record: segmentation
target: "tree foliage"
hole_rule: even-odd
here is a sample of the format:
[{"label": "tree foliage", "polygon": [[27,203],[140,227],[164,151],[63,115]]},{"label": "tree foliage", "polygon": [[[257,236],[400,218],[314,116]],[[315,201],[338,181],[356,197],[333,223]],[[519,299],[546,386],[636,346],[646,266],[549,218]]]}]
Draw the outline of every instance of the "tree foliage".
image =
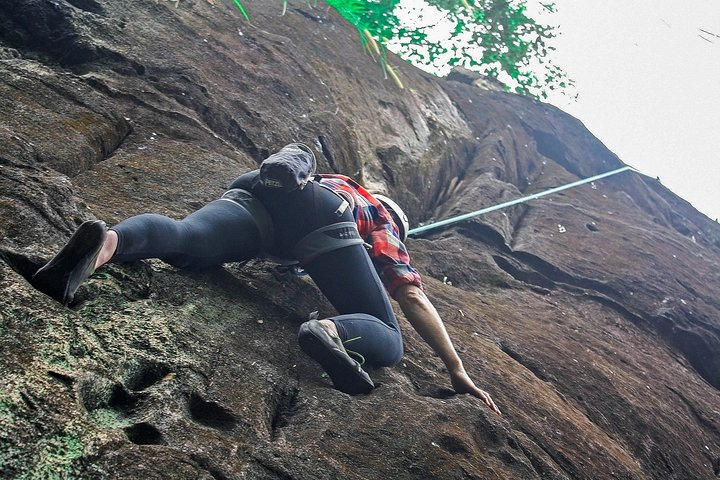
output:
[{"label": "tree foliage", "polygon": [[[548,58],[553,47],[548,44],[555,35],[555,28],[538,22],[527,14],[527,0],[325,0],[360,31],[360,40],[370,53],[377,56],[386,73],[401,87],[401,80],[386,60],[385,49],[390,49],[412,64],[438,75],[444,75],[455,65],[498,79],[506,90],[539,98],[547,98],[549,90],[564,90],[572,84],[566,73]],[[540,5],[549,12],[553,12],[556,6],[551,1]],[[283,14],[288,2],[284,0]],[[317,2],[306,2],[312,6]]]},{"label": "tree foliage", "polygon": [[[509,90],[535,97],[547,98],[548,90],[563,89],[572,84],[565,72],[548,59],[548,55],[553,49],[548,43],[555,35],[555,28],[539,23],[528,15],[526,2],[522,0],[429,0],[409,2],[398,0],[326,0],[330,5],[351,22],[362,32],[366,31],[382,45],[388,46],[406,60],[420,67],[438,74],[446,73],[452,66],[460,66],[496,78]],[[542,7],[551,12],[555,10],[554,3],[544,3]],[[365,42],[367,34],[360,39]]]}]

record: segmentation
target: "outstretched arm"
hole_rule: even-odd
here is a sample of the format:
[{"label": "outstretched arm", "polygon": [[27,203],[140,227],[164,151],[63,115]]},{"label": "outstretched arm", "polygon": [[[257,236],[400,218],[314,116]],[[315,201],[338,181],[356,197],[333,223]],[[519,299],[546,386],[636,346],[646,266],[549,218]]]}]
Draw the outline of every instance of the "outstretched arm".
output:
[{"label": "outstretched arm", "polygon": [[468,393],[482,400],[494,411],[499,414],[501,413],[488,393],[478,388],[466,372],[462,362],[453,347],[452,342],[438,313],[423,291],[416,285],[407,284],[398,288],[394,293],[394,297],[398,302],[404,314],[413,327],[445,364],[450,374],[452,387],[457,393]]}]

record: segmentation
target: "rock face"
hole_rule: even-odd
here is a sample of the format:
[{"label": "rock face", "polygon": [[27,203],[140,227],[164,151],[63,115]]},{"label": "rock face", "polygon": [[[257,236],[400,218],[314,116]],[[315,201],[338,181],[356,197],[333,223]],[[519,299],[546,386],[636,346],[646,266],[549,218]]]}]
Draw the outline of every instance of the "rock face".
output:
[{"label": "rock face", "polygon": [[183,272],[157,261],[108,266],[80,289],[76,303],[67,309],[34,289],[27,278],[55,253],[83,219],[100,218],[112,224],[139,212],[156,212],[179,218],[219,195],[233,178],[288,142],[303,141],[317,150],[321,170],[345,173],[405,204],[414,225],[478,209],[621,167],[622,163],[575,119],[539,101],[479,88],[477,80],[463,74],[441,81],[406,65],[398,66],[407,90],[397,89],[359,45],[356,31],[323,3],[291,2],[284,17],[281,2],[245,2],[252,20],[245,22],[231,2],[139,0],[0,0],[0,478],[290,479],[706,479],[720,476],[720,227],[652,179],[628,172],[410,239],[409,250],[473,380],[491,393],[505,415],[493,415],[478,399],[452,393],[444,367],[401,316],[407,352],[400,366],[371,372],[379,387],[372,394],[352,397],[335,390],[297,346],[295,332],[310,311],[334,312],[309,280],[278,276],[271,264],[259,261],[200,272]]}]

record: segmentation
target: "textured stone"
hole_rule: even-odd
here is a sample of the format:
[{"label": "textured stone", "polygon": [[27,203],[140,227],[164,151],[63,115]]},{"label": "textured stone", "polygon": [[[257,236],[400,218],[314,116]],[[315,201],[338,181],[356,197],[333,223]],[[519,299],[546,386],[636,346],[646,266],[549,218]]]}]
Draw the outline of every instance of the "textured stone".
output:
[{"label": "textured stone", "polygon": [[371,372],[379,389],[353,398],[335,390],[297,346],[295,332],[310,311],[334,312],[309,279],[278,276],[270,263],[258,261],[197,272],[179,271],[157,260],[105,267],[78,292],[77,301],[67,309],[34,289],[26,279],[64,243],[83,220],[98,217],[112,224],[134,214],[151,211],[181,217],[219,195],[233,178],[288,142],[302,141],[316,149],[320,170],[345,173],[405,204],[413,225],[471,211],[617,168],[624,165],[577,120],[551,106],[523,97],[478,88],[479,82],[438,80],[390,57],[408,89],[400,91],[359,44],[356,31],[323,3],[290,2],[285,16],[280,2],[245,2],[252,20],[245,22],[230,2],[139,0],[0,0],[0,465],[2,478],[295,479],[492,479],[604,479],[715,478],[720,470],[720,227],[654,180],[629,172],[409,239],[410,252],[472,378],[491,393],[505,415],[496,417],[477,399],[452,393],[444,367],[401,316],[407,352],[399,366]]}]

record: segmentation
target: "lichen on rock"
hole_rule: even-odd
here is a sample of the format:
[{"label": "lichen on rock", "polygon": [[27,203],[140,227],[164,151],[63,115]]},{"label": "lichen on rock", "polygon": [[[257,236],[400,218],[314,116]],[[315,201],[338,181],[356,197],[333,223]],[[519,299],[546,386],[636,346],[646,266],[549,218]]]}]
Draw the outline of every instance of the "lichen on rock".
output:
[{"label": "lichen on rock", "polygon": [[264,259],[191,273],[155,260],[105,266],[81,288],[69,309],[32,288],[31,275],[60,248],[82,221],[98,217],[112,224],[137,213],[154,212],[180,218],[219,196],[233,179],[288,142],[303,141],[315,149],[320,170],[344,173],[399,200],[415,225],[495,204],[617,168],[623,164],[577,120],[551,106],[524,97],[480,88],[476,82],[438,79],[402,64],[405,91],[384,80],[356,40],[355,29],[323,4],[295,2],[284,17],[272,2],[254,2],[250,24],[227,6],[204,1],[0,1],[0,277],[0,478],[218,478],[440,478],[709,478],[717,475],[720,444],[720,313],[716,293],[720,288],[720,228],[655,181],[633,173],[624,174],[409,239],[411,256],[474,382],[491,393],[505,415],[492,415],[478,398],[453,394],[443,365],[400,314],[406,354],[399,366],[370,372],[379,388],[366,396],[339,393],[297,346],[297,328],[312,310],[328,316],[335,311],[308,279],[281,275]]}]

